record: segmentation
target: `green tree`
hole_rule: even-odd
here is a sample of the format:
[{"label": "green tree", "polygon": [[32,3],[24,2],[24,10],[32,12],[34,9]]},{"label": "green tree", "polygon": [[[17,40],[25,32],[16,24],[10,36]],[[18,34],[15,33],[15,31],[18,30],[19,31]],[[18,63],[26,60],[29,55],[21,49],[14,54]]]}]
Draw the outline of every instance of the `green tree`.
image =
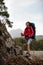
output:
[{"label": "green tree", "polygon": [[4,0],[0,0],[0,21],[2,17],[4,22],[5,21],[8,25],[10,27],[12,27],[12,22],[10,22],[9,18],[9,14],[7,10],[7,7],[5,5]]}]

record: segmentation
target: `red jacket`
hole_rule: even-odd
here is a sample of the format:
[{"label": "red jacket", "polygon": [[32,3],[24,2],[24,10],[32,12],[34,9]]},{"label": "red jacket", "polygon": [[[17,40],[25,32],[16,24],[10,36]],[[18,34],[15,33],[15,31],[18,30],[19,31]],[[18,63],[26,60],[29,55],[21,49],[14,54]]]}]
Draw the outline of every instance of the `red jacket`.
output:
[{"label": "red jacket", "polygon": [[30,26],[26,28],[25,28],[23,36],[33,37],[32,36],[34,35],[34,31],[32,27]]}]

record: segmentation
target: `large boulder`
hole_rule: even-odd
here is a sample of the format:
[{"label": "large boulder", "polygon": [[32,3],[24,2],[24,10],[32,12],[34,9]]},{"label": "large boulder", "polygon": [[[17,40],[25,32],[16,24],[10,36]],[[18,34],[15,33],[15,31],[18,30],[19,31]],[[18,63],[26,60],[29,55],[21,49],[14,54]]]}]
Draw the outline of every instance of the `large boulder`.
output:
[{"label": "large boulder", "polygon": [[[20,57],[19,57],[16,55],[16,48],[15,48],[15,44],[7,30],[5,24],[3,24],[0,22],[0,65],[22,65],[22,64],[24,65],[27,65],[28,64],[27,61]],[[18,50],[20,50],[17,48]],[[20,60],[20,62],[19,61]],[[24,61],[23,60],[24,60]],[[25,61],[26,61],[26,62]],[[25,63],[24,62],[25,62]],[[23,64],[24,63],[24,64]]]}]

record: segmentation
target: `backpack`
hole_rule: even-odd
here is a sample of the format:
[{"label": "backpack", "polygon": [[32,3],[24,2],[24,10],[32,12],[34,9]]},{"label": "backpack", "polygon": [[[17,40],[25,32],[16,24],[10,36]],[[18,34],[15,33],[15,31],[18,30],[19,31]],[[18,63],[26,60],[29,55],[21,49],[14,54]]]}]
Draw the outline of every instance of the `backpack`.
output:
[{"label": "backpack", "polygon": [[30,38],[35,39],[36,30],[35,29],[35,24],[34,23],[30,23],[30,27],[31,25],[34,31],[34,35]]}]

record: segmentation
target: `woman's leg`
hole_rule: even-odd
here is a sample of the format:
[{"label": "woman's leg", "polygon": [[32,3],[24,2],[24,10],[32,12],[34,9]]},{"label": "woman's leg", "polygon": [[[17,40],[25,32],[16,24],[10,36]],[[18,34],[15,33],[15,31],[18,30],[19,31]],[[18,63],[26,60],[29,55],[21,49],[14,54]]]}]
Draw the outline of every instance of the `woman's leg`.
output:
[{"label": "woman's leg", "polygon": [[30,44],[32,40],[33,39],[29,39],[27,42],[26,47],[27,45],[27,53],[30,54]]},{"label": "woman's leg", "polygon": [[26,44],[27,48],[27,53],[30,54],[30,44]]}]

